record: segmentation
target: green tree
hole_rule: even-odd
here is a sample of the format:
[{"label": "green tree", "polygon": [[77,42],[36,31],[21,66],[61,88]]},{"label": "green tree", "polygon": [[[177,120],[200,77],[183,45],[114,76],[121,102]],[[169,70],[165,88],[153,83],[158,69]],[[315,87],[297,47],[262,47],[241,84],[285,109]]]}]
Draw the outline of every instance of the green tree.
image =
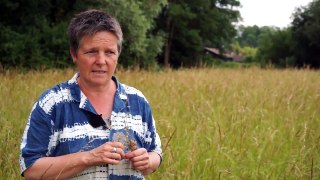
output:
[{"label": "green tree", "polygon": [[299,67],[309,66],[313,68],[320,68],[320,53],[319,55],[320,47],[320,0],[315,0],[305,7],[301,7],[297,9],[293,15],[292,29],[293,37],[296,43],[295,52],[296,61],[295,64],[298,68]]},{"label": "green tree", "polygon": [[238,32],[237,36],[235,40],[238,41],[241,47],[245,47],[246,46],[256,48],[259,46],[259,42],[261,38],[262,37],[270,35],[272,33],[277,30],[280,30],[280,28],[271,26],[267,26],[259,27],[255,25],[253,26],[246,26],[240,25],[237,30]]},{"label": "green tree", "polygon": [[84,9],[89,6],[96,6],[98,3],[89,0],[79,1],[49,0],[44,0],[40,1],[34,0],[15,0],[11,1],[5,0],[0,0],[0,32],[0,52],[2,55],[0,58],[0,66],[7,67],[40,68],[38,67],[63,67],[72,66],[72,61],[69,60],[68,45],[66,30],[70,18],[73,13]]},{"label": "green tree", "polygon": [[155,22],[154,20],[158,15],[162,7],[166,4],[166,0],[135,0],[137,1],[129,0],[106,0],[103,4],[104,9],[109,13],[115,16],[119,21],[122,27],[124,35],[123,51],[120,57],[119,63],[126,67],[135,66],[139,66],[145,68],[155,67],[157,64],[156,60],[156,56],[161,53],[161,48],[163,45],[163,33],[155,29]]},{"label": "green tree", "polygon": [[118,18],[123,28],[124,36],[123,51],[121,55],[119,63],[125,66],[139,66],[145,68],[156,66],[155,57],[161,52],[163,44],[163,37],[162,33],[154,29],[154,19],[160,11],[162,6],[166,4],[166,0],[128,0],[100,0],[96,1],[86,0],[79,1],[51,0],[15,0],[11,1],[7,0],[0,0],[0,32],[0,52],[2,55],[0,58],[0,66],[7,67],[40,68],[38,67],[66,67],[74,65],[70,60],[67,33],[67,27],[70,20],[74,14],[87,9],[92,8],[102,9]]},{"label": "green tree", "polygon": [[294,48],[295,44],[292,38],[292,35],[291,28],[288,28],[280,30],[279,29],[272,32],[261,37],[258,48],[257,57],[255,58],[260,59],[262,65],[271,64],[276,66],[277,67],[286,67],[293,66],[295,60],[294,55]]},{"label": "green tree", "polygon": [[164,7],[157,21],[158,28],[166,32],[166,40],[164,48],[163,62],[166,67],[173,66],[173,67],[186,66],[193,66],[201,64],[203,53],[203,48],[207,46],[219,48],[223,50],[225,47],[229,45],[236,33],[235,26],[231,23],[237,22],[240,16],[239,12],[233,8],[240,5],[239,1],[235,0],[201,0],[197,1],[191,0],[186,0],[182,1],[176,0],[170,0],[167,6]]},{"label": "green tree", "polygon": [[244,26],[242,25],[238,27],[238,35],[236,39],[242,47],[247,46],[252,47],[256,47],[258,46],[258,42],[260,34],[260,28],[257,26],[256,25],[252,26]]}]

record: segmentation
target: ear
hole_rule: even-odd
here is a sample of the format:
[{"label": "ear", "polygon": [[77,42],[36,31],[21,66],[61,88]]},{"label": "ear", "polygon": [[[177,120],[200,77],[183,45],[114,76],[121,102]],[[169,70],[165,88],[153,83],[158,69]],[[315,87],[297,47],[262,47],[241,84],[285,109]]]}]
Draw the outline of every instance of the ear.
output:
[{"label": "ear", "polygon": [[73,62],[76,62],[77,60],[77,55],[70,49],[69,51],[71,56],[73,60]]}]

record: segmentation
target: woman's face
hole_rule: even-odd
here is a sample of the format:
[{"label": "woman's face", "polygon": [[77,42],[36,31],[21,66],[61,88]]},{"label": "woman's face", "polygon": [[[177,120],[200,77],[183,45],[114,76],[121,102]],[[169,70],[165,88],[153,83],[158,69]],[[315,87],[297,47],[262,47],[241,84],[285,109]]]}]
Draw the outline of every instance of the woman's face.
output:
[{"label": "woman's face", "polygon": [[105,31],[95,33],[93,36],[84,36],[81,41],[77,53],[75,54],[71,52],[72,59],[76,63],[80,73],[80,82],[83,83],[89,87],[94,87],[107,85],[110,81],[113,74],[114,74],[117,62],[119,55],[117,44],[118,39],[113,33]]}]

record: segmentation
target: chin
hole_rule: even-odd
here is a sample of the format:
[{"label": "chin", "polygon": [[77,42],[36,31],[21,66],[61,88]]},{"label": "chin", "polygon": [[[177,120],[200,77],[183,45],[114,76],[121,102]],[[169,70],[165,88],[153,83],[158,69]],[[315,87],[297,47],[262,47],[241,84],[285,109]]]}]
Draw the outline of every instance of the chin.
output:
[{"label": "chin", "polygon": [[92,84],[99,85],[99,86],[102,85],[107,85],[108,84],[108,80],[110,79],[104,79],[102,80],[98,80],[92,81]]}]

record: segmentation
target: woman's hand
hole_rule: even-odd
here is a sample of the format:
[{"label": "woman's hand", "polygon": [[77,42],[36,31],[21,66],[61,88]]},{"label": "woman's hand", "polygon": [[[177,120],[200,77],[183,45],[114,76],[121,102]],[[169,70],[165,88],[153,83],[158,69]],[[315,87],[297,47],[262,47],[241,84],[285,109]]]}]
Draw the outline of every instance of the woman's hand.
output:
[{"label": "woman's hand", "polygon": [[53,157],[46,157],[40,158],[30,167],[24,172],[25,179],[42,179],[67,179],[77,174],[78,173],[83,171],[90,166],[94,166],[108,164],[118,164],[125,156],[123,149],[124,147],[122,143],[118,142],[108,142],[90,151],[73,153],[61,156]]},{"label": "woman's hand", "polygon": [[125,156],[123,149],[124,149],[124,145],[122,143],[118,142],[108,142],[90,151],[89,152],[90,155],[87,162],[88,162],[88,165],[93,166],[91,165],[96,165],[111,164],[115,165],[119,164],[122,159],[126,157]]},{"label": "woman's hand", "polygon": [[157,154],[153,152],[146,152],[148,151],[144,148],[140,148],[126,154],[125,157],[131,161],[133,166],[135,170],[137,170],[141,172],[145,175],[147,175],[151,173],[157,169],[160,164],[160,156]]},{"label": "woman's hand", "polygon": [[135,169],[141,171],[143,171],[149,168],[149,155],[146,149],[144,148],[140,148],[126,154],[125,157],[131,161],[134,168]]}]

